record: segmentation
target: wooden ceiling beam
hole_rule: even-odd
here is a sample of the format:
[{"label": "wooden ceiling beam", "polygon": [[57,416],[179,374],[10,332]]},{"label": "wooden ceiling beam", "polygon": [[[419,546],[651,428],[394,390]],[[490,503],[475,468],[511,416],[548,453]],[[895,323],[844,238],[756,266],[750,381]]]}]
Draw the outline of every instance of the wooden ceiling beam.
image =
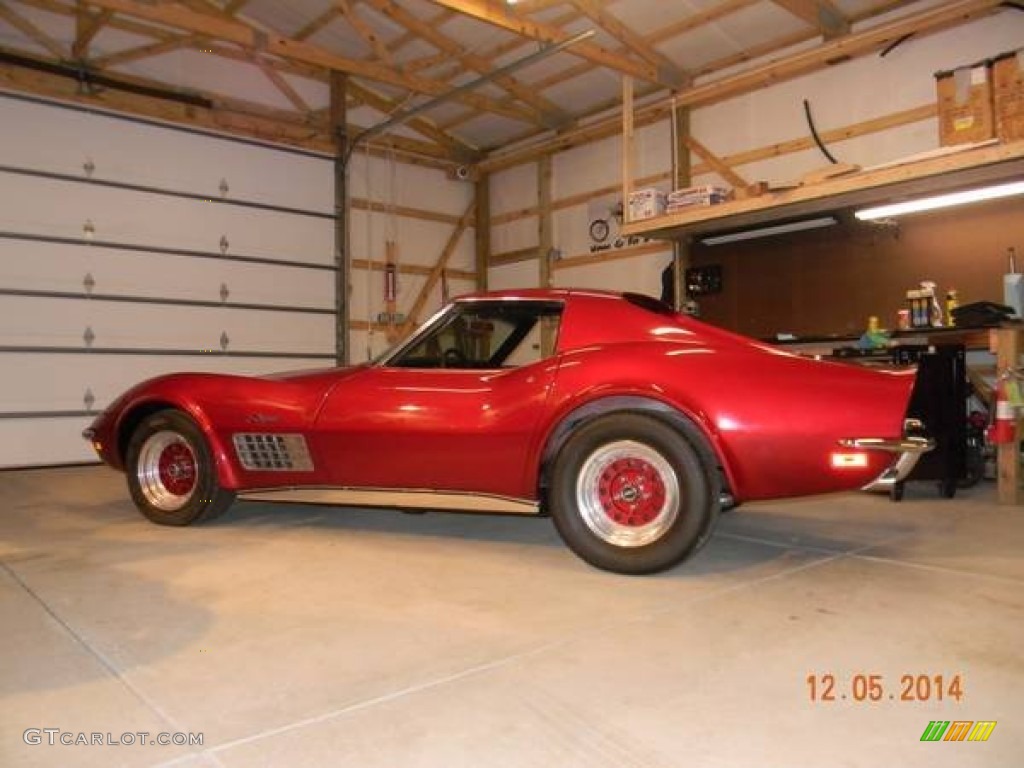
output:
[{"label": "wooden ceiling beam", "polygon": [[848,34],[851,27],[850,20],[829,0],[772,0],[772,2],[807,23],[820,32],[824,39],[829,40]]},{"label": "wooden ceiling beam", "polygon": [[[437,96],[450,90],[447,84],[431,79],[402,74],[396,69],[380,63],[343,57],[316,45],[261,30],[235,20],[198,13],[181,5],[161,4],[153,5],[137,0],[89,0],[93,5],[137,18],[238,45],[248,50],[272,55],[393,85],[412,91]],[[496,100],[479,94],[463,93],[457,99],[475,108],[525,122],[532,122],[533,114],[521,108],[499,104]]]},{"label": "wooden ceiling beam", "polygon": [[[398,24],[445,53],[458,60],[466,67],[482,75],[488,75],[494,68],[493,62],[469,51],[462,45],[404,9],[392,0],[364,0],[371,6],[384,16]],[[495,78],[495,83],[501,86],[517,99],[528,105],[539,113],[538,123],[553,127],[564,124],[569,118],[558,106],[539,95],[512,76]]]},{"label": "wooden ceiling beam", "polygon": [[[652,46],[681,35],[760,2],[760,0],[729,0],[713,8],[688,16],[680,21],[659,29],[644,37],[646,44]],[[585,61],[575,66],[563,69],[530,84],[537,91],[544,91],[557,85],[593,71],[593,65]],[[476,114],[469,112],[441,125],[448,130],[472,118]],[[565,22],[558,20],[555,24],[561,26]],[[624,52],[624,48],[617,52]],[[702,70],[700,74],[707,74]]]},{"label": "wooden ceiling beam", "polygon": [[103,56],[93,58],[89,63],[93,66],[99,68],[108,68],[160,55],[187,47],[197,42],[199,38],[195,35],[184,35],[139,46],[135,46]]},{"label": "wooden ceiling beam", "polygon": [[357,12],[350,0],[333,0],[349,24],[366,44],[370,47],[376,59],[394,67],[395,63],[392,53],[382,41],[374,30]]},{"label": "wooden ceiling beam", "polygon": [[33,23],[13,10],[5,2],[0,2],[0,18],[19,31],[34,42],[48,51],[57,59],[67,59],[69,52],[63,46]]},{"label": "wooden ceiling beam", "polygon": [[87,59],[89,46],[101,29],[109,22],[113,15],[112,11],[106,10],[95,13],[89,12],[84,3],[80,1],[77,6],[76,21],[76,38],[72,46],[72,57],[78,60]]},{"label": "wooden ceiling beam", "polygon": [[292,35],[293,39],[301,41],[306,40],[327,26],[341,14],[341,9],[333,5],[311,20]]},{"label": "wooden ceiling beam", "polygon": [[662,54],[644,37],[640,35],[605,8],[603,3],[598,0],[572,0],[572,4],[581,12],[618,41],[622,46],[622,50],[630,51],[656,68],[660,74],[659,81],[670,83],[675,87],[679,87],[689,82],[688,76],[677,65]]},{"label": "wooden ceiling beam", "polygon": [[[423,117],[413,117],[405,124],[411,129],[444,147],[453,158],[469,162],[478,159],[479,153],[477,149],[440,129],[433,122]],[[348,86],[349,93],[360,103],[370,107],[386,115],[390,115],[400,110],[401,104],[373,90],[350,79]]]},{"label": "wooden ceiling beam", "polygon": [[262,56],[254,55],[250,59],[264,75],[274,86],[295,108],[299,112],[308,116],[312,111],[310,106],[280,72],[272,66]]},{"label": "wooden ceiling beam", "polygon": [[[0,87],[118,111],[168,121],[331,153],[335,150],[327,128],[327,121],[321,117],[314,119],[294,111],[277,109],[212,93],[189,91],[189,96],[206,102],[207,106],[176,101],[173,96],[180,91],[159,81],[112,72],[109,77],[130,86],[141,86],[156,93],[164,90],[169,96],[145,95],[108,86],[83,91],[77,79],[0,62]],[[438,144],[392,135],[375,138],[373,147],[360,148],[374,156],[387,157],[393,152],[409,163],[449,170],[455,161]],[[52,63],[44,57],[18,52],[21,57]],[[364,126],[349,125],[349,133],[354,135],[362,131]]]},{"label": "wooden ceiling beam", "polygon": [[[388,50],[396,54],[400,49],[413,42],[419,39],[417,35],[411,31],[407,31],[387,43]],[[432,27],[438,28],[457,14],[449,9],[444,9],[426,21]]]},{"label": "wooden ceiling beam", "polygon": [[[483,2],[483,0],[433,0],[434,3],[522,36],[548,44],[560,43],[569,38],[569,34],[553,26],[512,14],[496,4]],[[573,46],[568,52],[598,64],[645,81],[657,83],[670,88],[672,83],[663,82],[657,68],[649,63],[632,59],[613,52],[595,43],[583,42]]]}]

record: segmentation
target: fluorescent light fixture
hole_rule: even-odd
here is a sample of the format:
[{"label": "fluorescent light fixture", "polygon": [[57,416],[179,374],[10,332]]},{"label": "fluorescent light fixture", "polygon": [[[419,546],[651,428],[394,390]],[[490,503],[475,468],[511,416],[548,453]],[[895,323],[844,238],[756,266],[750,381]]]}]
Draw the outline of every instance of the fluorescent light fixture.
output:
[{"label": "fluorescent light fixture", "polygon": [[997,199],[1017,195],[1024,194],[1024,181],[1021,181],[942,195],[860,210],[855,213],[856,218],[862,220],[871,220],[939,209],[959,205]]},{"label": "fluorescent light fixture", "polygon": [[833,215],[769,226],[726,234],[707,237],[701,239],[701,243],[705,245],[718,245],[795,232],[821,228],[835,225],[839,222]]}]

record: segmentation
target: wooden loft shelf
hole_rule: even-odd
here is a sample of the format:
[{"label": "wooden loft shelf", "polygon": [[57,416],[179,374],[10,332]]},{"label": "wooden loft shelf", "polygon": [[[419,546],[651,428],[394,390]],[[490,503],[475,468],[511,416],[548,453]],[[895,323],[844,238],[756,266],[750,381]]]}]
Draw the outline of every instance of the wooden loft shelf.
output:
[{"label": "wooden loft shelf", "polygon": [[673,240],[746,228],[853,207],[893,202],[900,199],[1013,180],[1024,180],[1024,140],[1012,143],[988,145],[905,163],[867,170],[785,190],[626,224],[622,228],[623,235]]}]

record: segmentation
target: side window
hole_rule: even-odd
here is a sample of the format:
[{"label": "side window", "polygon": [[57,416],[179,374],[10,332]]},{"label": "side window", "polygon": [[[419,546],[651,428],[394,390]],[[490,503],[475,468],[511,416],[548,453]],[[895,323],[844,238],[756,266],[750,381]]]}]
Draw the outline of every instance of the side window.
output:
[{"label": "side window", "polygon": [[469,303],[457,306],[454,310],[441,318],[437,324],[411,346],[399,352],[386,363],[391,366],[417,368],[490,369],[517,367],[533,363],[553,354],[562,307],[556,302],[506,302]]}]

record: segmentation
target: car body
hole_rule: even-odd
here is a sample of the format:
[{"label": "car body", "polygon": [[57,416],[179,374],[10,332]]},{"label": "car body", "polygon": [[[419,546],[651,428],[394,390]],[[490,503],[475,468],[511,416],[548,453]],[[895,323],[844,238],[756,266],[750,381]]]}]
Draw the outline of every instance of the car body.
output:
[{"label": "car body", "polygon": [[801,357],[678,314],[662,303],[641,295],[567,289],[507,291],[466,296],[443,308],[404,343],[371,364],[254,378],[189,372],[164,376],[139,384],[116,400],[86,432],[103,462],[127,472],[130,490],[141,511],[158,523],[185,524],[224,510],[235,498],[550,514],[569,546],[593,565],[630,574],[670,568],[708,539],[721,504],[882,486],[902,480],[931,441],[908,428],[907,407],[914,384],[913,372],[876,370]]}]

